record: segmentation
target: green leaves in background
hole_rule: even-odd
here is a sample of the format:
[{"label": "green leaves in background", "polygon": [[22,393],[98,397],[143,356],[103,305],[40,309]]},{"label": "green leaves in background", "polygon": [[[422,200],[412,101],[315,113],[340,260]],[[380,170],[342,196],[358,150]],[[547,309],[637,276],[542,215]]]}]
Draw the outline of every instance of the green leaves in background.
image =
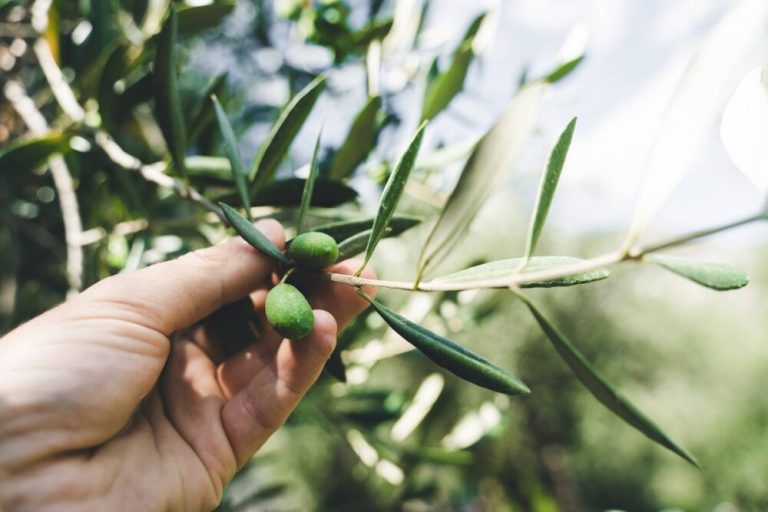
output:
[{"label": "green leaves in background", "polygon": [[419,325],[414,323],[392,311],[373,299],[367,298],[374,309],[392,329],[409,342],[435,363],[461,378],[482,387],[495,391],[511,395],[526,394],[530,392],[527,386],[518,378],[506,370],[470,351],[466,348],[436,334]]},{"label": "green leaves in background", "polygon": [[378,212],[373,223],[372,231],[367,244],[363,263],[360,270],[368,263],[378,243],[382,238],[399,202],[410,174],[414,166],[423,137],[426,123],[422,123],[391,174],[381,196]]},{"label": "green leaves in background", "polygon": [[176,74],[176,43],[178,35],[178,23],[175,8],[171,7],[167,18],[158,37],[156,58],[154,64],[154,92],[156,117],[173,160],[175,166],[182,175],[186,175],[184,156],[186,149],[186,132],[184,118],[182,113]]},{"label": "green leaves in background", "polygon": [[218,26],[223,18],[229,14],[234,10],[236,4],[236,0],[213,0],[206,3],[196,2],[194,6],[187,3],[178,3],[178,25],[181,33],[192,33]]},{"label": "green leaves in background", "polygon": [[251,188],[251,194],[256,193],[268,182],[273,178],[280,163],[285,156],[292,142],[306,120],[319,96],[325,87],[325,76],[318,76],[292,99],[284,109],[265,140],[254,162],[251,172],[252,181]]},{"label": "green leaves in background", "polygon": [[[518,270],[525,258],[512,258],[510,259],[498,260],[475,266],[453,273],[433,279],[432,283],[456,283],[497,279],[508,277]],[[522,288],[544,288],[569,286],[588,283],[604,279],[610,275],[605,268],[523,285]],[[525,268],[524,274],[546,270],[551,270],[585,261],[579,258],[555,256],[532,257]]]},{"label": "green leaves in background", "polygon": [[216,119],[215,110],[210,98],[215,95],[219,100],[226,103],[227,97],[227,74],[223,73],[213,78],[204,92],[197,100],[188,117],[187,128],[188,143],[194,144]]},{"label": "green leaves in background", "polygon": [[439,72],[430,79],[426,88],[421,117],[421,121],[433,119],[444,110],[456,95],[463,90],[464,84],[469,67],[475,56],[473,42],[486,14],[482,14],[472,22],[459,46],[455,51],[448,69],[441,73]]},{"label": "green leaves in background", "polygon": [[449,251],[460,238],[468,227],[497,184],[499,175],[514,161],[533,128],[539,106],[548,87],[546,83],[534,83],[523,88],[510,103],[495,124],[483,137],[475,147],[461,174],[434,227],[428,236],[417,263],[417,280],[439,262],[439,256]]},{"label": "green leaves in background", "polygon": [[374,96],[369,98],[363,108],[356,114],[346,138],[335,154],[328,173],[328,178],[339,180],[349,177],[358,165],[363,162],[375,145],[379,127],[379,115],[381,111],[382,101],[381,96]]},{"label": "green leaves in background", "polygon": [[683,258],[658,255],[648,255],[643,257],[642,261],[657,265],[706,287],[719,291],[724,291],[742,288],[748,284],[749,278],[745,272],[735,267],[720,263],[694,261]]},{"label": "green leaves in background", "polygon": [[225,112],[215,95],[210,98],[214,105],[217,122],[223,140],[225,153],[230,163],[233,178],[248,220],[252,220],[251,211],[251,205],[247,181],[248,177],[239,156],[237,142],[234,132]]},{"label": "green leaves in background", "polygon": [[[375,219],[370,217],[369,219],[346,221],[341,221],[319,225],[311,229],[311,231],[319,231],[327,234],[340,243],[349,238],[371,230]],[[387,230],[395,236],[422,222],[422,218],[408,215],[395,215],[390,220]]]},{"label": "green leaves in background", "polygon": [[318,158],[319,150],[322,134],[322,128],[318,135],[314,149],[309,172],[302,193],[300,208],[298,214],[296,223],[297,225],[297,233],[302,233],[304,221],[309,208],[314,189],[315,182],[319,172],[319,163]]},{"label": "green leaves in background", "polygon": [[576,118],[572,118],[560,136],[550,155],[540,184],[539,191],[529,229],[524,258],[529,258],[535,250],[542,229],[545,223],[570,145],[575,127]]},{"label": "green leaves in background", "polygon": [[69,145],[69,135],[58,132],[52,132],[43,136],[18,139],[14,141],[0,153],[0,173],[25,172],[34,170],[46,162],[49,157],[57,153],[66,153],[71,149]]},{"label": "green leaves in background", "polygon": [[262,253],[276,261],[287,265],[291,263],[289,259],[264,235],[247,219],[241,215],[234,209],[223,203],[219,203],[224,215],[238,234],[249,244]]},{"label": "green leaves in background", "polygon": [[571,369],[576,376],[595,398],[623,420],[654,441],[675,453],[693,465],[699,467],[697,461],[688,452],[673,441],[654,423],[607,382],[576,348],[540,311],[525,295],[517,294],[528,307],[536,320],[557,351]]}]

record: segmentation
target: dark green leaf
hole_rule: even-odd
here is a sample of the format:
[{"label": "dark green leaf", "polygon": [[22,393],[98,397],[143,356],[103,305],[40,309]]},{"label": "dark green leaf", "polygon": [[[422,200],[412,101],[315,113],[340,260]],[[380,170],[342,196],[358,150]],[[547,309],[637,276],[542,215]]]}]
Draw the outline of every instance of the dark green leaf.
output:
[{"label": "dark green leaf", "polygon": [[396,209],[406,185],[407,181],[414,166],[424,133],[426,123],[422,123],[409,145],[392,172],[382,194],[379,205],[379,209],[374,221],[371,234],[367,245],[363,263],[363,267],[368,263],[378,243],[381,239]]},{"label": "dark green leaf", "polygon": [[[374,222],[373,218],[363,220],[345,221],[336,222],[320,225],[312,228],[311,231],[317,231],[325,233],[332,237],[339,243],[362,233],[369,234]],[[422,222],[422,218],[406,215],[395,215],[390,221],[387,231],[387,236],[395,236]]]},{"label": "dark green leaf", "polygon": [[237,142],[234,132],[225,112],[214,94],[210,99],[213,102],[217,121],[224,144],[225,153],[230,163],[233,178],[248,219],[252,221],[250,199],[247,181],[248,178],[239,156]]},{"label": "dark green leaf", "polygon": [[335,154],[328,174],[330,178],[339,180],[349,177],[360,163],[364,161],[367,156],[375,145],[379,126],[378,120],[382,102],[380,96],[372,96],[355,117],[345,140]]},{"label": "dark green leaf", "polygon": [[418,349],[434,362],[447,370],[463,379],[482,387],[506,394],[526,394],[530,392],[526,385],[518,378],[506,370],[483,358],[465,348],[422,327],[395,313],[376,301],[368,298],[372,306],[392,329]]},{"label": "dark green leaf", "polygon": [[562,171],[572,138],[577,118],[573,118],[565,128],[551,152],[541,181],[537,200],[529,229],[525,253],[526,259],[534,252],[547,217],[556,188]]},{"label": "dark green leaf", "polygon": [[595,398],[623,420],[651,439],[675,453],[690,463],[698,467],[698,463],[688,452],[673,441],[653,422],[608,383],[565,336],[551,323],[527,297],[519,294],[520,298],[525,302],[538,323],[557,351],[571,369],[576,376]]},{"label": "dark green leaf", "polygon": [[346,371],[344,364],[341,358],[341,349],[337,346],[332,353],[325,365],[325,370],[335,378],[341,382],[347,382]]},{"label": "dark green leaf", "polygon": [[198,5],[180,4],[178,10],[178,22],[180,33],[192,33],[218,26],[222,19],[233,11],[236,4],[236,0],[216,0],[209,3]]},{"label": "dark green leaf", "polygon": [[177,83],[176,70],[176,45],[178,30],[177,15],[173,5],[158,37],[157,50],[154,66],[155,90],[155,105],[156,117],[173,160],[175,166],[182,175],[186,174],[184,155],[186,148],[186,132]]},{"label": "dark green leaf", "polygon": [[[521,258],[513,258],[494,261],[472,267],[447,275],[436,278],[431,282],[438,283],[455,283],[497,279],[511,276],[525,259]],[[523,288],[550,287],[556,287],[569,286],[593,282],[607,278],[610,273],[604,269],[600,269],[587,272],[524,285]],[[584,261],[578,258],[554,256],[532,257],[525,268],[525,273],[537,272],[575,264]]]},{"label": "dark green leaf", "polygon": [[62,133],[53,132],[44,136],[18,139],[13,142],[0,153],[0,173],[25,172],[34,170],[46,162],[49,157],[57,153],[65,153],[70,150],[69,141],[69,136]]},{"label": "dark green leaf", "polygon": [[439,262],[439,256],[448,252],[461,237],[496,186],[500,175],[515,159],[522,148],[534,124],[539,106],[549,85],[541,83],[536,83],[524,87],[510,103],[494,125],[476,145],[438,219],[427,239],[420,255],[417,266],[419,278]]},{"label": "dark green leaf", "polygon": [[360,31],[351,34],[351,40],[353,45],[359,48],[367,47],[372,41],[383,39],[391,30],[393,23],[393,19],[389,19],[372,23]]},{"label": "dark green leaf", "polygon": [[580,55],[580,56],[561,64],[549,74],[543,78],[543,81],[553,84],[565,78],[577,68],[581,64],[585,57],[584,55]]},{"label": "dark green leaf", "polygon": [[288,265],[292,262],[265,236],[247,219],[241,215],[234,209],[223,203],[219,203],[225,216],[237,233],[247,242],[252,246],[264,254],[276,261]]},{"label": "dark green leaf", "polygon": [[308,211],[313,194],[315,182],[319,173],[319,150],[322,133],[322,128],[318,135],[312,157],[309,173],[302,192],[301,202],[297,220],[297,233],[302,233],[306,214]]},{"label": "dark green leaf", "polygon": [[280,163],[285,156],[292,142],[309,115],[315,103],[325,86],[325,76],[319,76],[309,84],[292,99],[282,112],[259,151],[251,171],[252,181],[251,192],[255,193],[273,178]]},{"label": "dark green leaf", "polygon": [[215,122],[215,110],[209,98],[214,95],[221,101],[226,103],[227,87],[227,74],[223,73],[215,77],[208,86],[201,96],[197,99],[196,103],[189,116],[187,128],[188,140],[189,143],[194,143],[207,128]]},{"label": "dark green leaf", "polygon": [[473,40],[485,16],[485,13],[476,18],[471,24],[460,45],[456,50],[448,69],[444,72],[430,78],[423,103],[421,119],[426,120],[433,119],[446,108],[452,99],[463,90],[464,84],[469,67],[475,56],[473,49]]},{"label": "dark green leaf", "polygon": [[643,256],[643,261],[655,264],[706,287],[720,291],[724,291],[742,288],[748,284],[749,278],[745,272],[738,268],[726,264],[709,262],[695,261],[677,257],[656,255]]},{"label": "dark green leaf", "polygon": [[[253,196],[252,204],[257,205],[291,207],[300,205],[306,180],[299,178],[290,178],[271,182],[262,188],[260,192]],[[317,177],[315,184],[310,206],[323,207],[333,207],[357,199],[357,192],[352,188],[338,182]]]},{"label": "dark green leaf", "polygon": [[[342,261],[353,257],[365,251],[372,230],[369,229],[352,236],[338,243],[339,253],[338,261]],[[392,231],[388,229],[388,233]]]}]

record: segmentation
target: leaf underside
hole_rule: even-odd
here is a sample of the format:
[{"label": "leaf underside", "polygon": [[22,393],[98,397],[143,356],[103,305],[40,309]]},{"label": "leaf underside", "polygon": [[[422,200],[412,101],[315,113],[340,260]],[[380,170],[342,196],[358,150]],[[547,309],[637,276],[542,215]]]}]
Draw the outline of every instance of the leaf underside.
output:
[{"label": "leaf underside", "polygon": [[720,291],[732,290],[742,288],[748,284],[749,278],[743,270],[726,264],[710,262],[695,261],[677,257],[657,255],[644,256],[643,261],[657,265],[708,288]]}]

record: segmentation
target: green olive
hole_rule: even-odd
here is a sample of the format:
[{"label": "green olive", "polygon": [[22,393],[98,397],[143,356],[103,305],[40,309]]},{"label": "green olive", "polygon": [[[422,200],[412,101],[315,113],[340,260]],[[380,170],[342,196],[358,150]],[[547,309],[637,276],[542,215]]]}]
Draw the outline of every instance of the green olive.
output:
[{"label": "green olive", "polygon": [[267,294],[265,309],[267,319],[275,331],[286,338],[297,340],[304,338],[312,331],[314,320],[312,308],[300,291],[290,284],[278,284]]},{"label": "green olive", "polygon": [[286,254],[295,262],[297,266],[314,270],[320,270],[327,267],[335,262],[339,255],[339,250],[336,241],[330,236],[324,233],[318,232],[308,232],[299,235],[291,242]]}]

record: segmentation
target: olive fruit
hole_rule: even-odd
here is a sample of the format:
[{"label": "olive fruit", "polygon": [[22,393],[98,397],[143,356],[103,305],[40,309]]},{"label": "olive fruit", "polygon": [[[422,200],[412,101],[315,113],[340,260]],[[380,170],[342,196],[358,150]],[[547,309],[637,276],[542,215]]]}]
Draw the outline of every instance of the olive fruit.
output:
[{"label": "olive fruit", "polygon": [[294,340],[304,339],[312,330],[314,320],[312,308],[300,291],[292,285],[281,283],[271,289],[266,298],[265,309],[267,319],[271,326],[282,336]]},{"label": "olive fruit", "polygon": [[300,267],[313,270],[320,270],[330,265],[336,261],[339,255],[339,250],[336,241],[330,236],[324,233],[318,232],[307,232],[299,235],[292,240],[286,254]]}]

